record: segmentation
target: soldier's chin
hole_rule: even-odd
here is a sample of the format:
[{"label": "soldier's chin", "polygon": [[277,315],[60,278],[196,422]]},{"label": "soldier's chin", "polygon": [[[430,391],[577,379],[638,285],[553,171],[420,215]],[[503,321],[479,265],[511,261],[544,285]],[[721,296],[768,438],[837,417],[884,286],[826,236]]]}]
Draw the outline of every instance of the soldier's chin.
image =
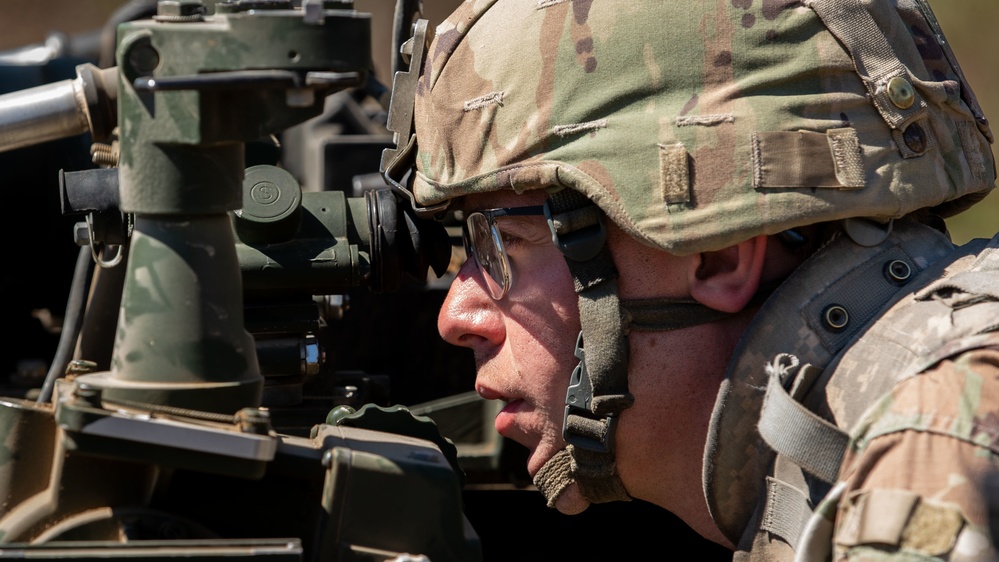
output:
[{"label": "soldier's chin", "polygon": [[554,503],[554,508],[564,515],[574,515],[584,512],[590,505],[590,501],[583,497],[578,488],[577,484],[571,483],[556,499]]}]

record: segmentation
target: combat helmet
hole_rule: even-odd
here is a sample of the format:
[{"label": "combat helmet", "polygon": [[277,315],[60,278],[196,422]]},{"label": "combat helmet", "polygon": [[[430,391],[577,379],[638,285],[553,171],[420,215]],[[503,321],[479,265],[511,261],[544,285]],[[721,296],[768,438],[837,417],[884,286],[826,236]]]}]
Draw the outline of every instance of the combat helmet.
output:
[{"label": "combat helmet", "polygon": [[[467,0],[435,31],[414,89],[413,134],[398,140],[402,148],[384,168],[386,177],[411,196],[416,206],[434,213],[458,196],[495,190],[547,188],[554,234],[578,283],[582,332],[577,354],[583,359],[569,386],[582,392],[588,409],[576,422],[566,421],[570,455],[558,458],[539,486],[551,500],[571,477],[592,502],[627,498],[614,476],[612,442],[614,419],[632,401],[627,391],[625,326],[594,320],[629,316],[628,303],[617,302],[614,266],[580,280],[579,262],[610,261],[599,247],[598,221],[581,219],[593,207],[637,240],[677,255],[717,250],[762,234],[770,235],[821,222],[861,219],[884,223],[925,208],[947,218],[980,200],[994,187],[996,175],[990,128],[926,0],[717,0],[712,2],[552,0]],[[693,309],[685,325],[712,319],[709,312]],[[674,313],[686,303],[666,303],[659,310]]]}]

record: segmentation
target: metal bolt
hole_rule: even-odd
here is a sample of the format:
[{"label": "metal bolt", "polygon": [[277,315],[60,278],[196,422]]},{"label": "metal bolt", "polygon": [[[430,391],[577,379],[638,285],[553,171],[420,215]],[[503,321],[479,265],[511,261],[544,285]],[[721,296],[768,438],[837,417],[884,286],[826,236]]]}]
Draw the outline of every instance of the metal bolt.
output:
[{"label": "metal bolt", "polygon": [[68,376],[73,376],[91,373],[97,371],[97,363],[87,360],[77,359],[79,360],[72,360],[67,366],[64,373]]},{"label": "metal bolt", "polygon": [[243,408],[236,413],[235,418],[241,432],[262,435],[268,435],[272,429],[271,425],[269,411],[267,408]]},{"label": "metal bolt", "polygon": [[104,167],[113,167],[118,165],[119,149],[117,145],[117,141],[111,144],[94,142],[90,148],[92,162],[99,166]]},{"label": "metal bolt", "polygon": [[102,389],[85,384],[78,384],[73,387],[72,394],[75,402],[79,404],[96,408],[102,408]]},{"label": "metal bolt", "polygon": [[160,0],[157,5],[157,16],[166,16],[171,18],[180,17],[188,18],[194,16],[202,16],[205,12],[205,6],[200,0]]},{"label": "metal bolt", "polygon": [[348,406],[356,401],[358,393],[358,387],[353,385],[347,385],[340,387],[336,387],[333,391],[333,403],[339,406]]}]

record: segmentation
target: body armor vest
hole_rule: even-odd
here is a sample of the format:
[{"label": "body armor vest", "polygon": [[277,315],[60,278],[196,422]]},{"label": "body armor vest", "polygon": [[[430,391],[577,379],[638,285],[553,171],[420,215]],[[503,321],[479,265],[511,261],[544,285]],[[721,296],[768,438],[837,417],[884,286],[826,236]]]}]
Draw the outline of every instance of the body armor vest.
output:
[{"label": "body armor vest", "polygon": [[955,247],[944,233],[909,220],[887,225],[851,224],[808,259],[765,303],[739,345],[715,407],[705,453],[704,484],[709,508],[719,527],[737,547],[737,561],[808,559],[821,560],[829,557],[839,472],[844,455],[859,431],[857,426],[871,407],[896,386],[939,362],[969,350],[999,345],[999,236]]}]

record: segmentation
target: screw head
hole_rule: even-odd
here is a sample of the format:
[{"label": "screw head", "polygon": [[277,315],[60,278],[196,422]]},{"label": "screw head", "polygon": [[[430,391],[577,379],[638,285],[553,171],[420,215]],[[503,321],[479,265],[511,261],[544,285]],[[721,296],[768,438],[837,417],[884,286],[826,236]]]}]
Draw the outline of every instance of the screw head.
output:
[{"label": "screw head", "polygon": [[915,92],[913,87],[909,81],[901,76],[897,76],[888,81],[887,88],[887,93],[890,101],[897,107],[901,109],[907,109],[912,106],[915,100]]},{"label": "screw head", "polygon": [[185,17],[203,15],[205,12],[205,5],[199,0],[160,0],[157,5],[157,16]]}]

